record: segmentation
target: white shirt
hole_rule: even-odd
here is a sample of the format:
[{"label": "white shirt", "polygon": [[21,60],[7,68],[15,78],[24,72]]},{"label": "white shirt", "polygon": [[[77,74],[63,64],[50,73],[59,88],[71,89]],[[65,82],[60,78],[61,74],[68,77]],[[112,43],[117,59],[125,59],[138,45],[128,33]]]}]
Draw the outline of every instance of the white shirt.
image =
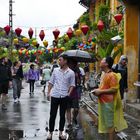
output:
[{"label": "white shirt", "polygon": [[85,76],[85,73],[83,68],[81,67],[79,67],[81,75],[84,76]]},{"label": "white shirt", "polygon": [[51,78],[49,82],[50,83],[54,86],[53,87],[51,91],[51,96],[57,98],[62,98],[68,96],[68,92],[70,87],[73,86],[74,88],[75,84],[75,76],[74,72],[70,69],[69,68],[65,71],[63,71],[63,70],[59,68],[55,68],[52,74]]}]

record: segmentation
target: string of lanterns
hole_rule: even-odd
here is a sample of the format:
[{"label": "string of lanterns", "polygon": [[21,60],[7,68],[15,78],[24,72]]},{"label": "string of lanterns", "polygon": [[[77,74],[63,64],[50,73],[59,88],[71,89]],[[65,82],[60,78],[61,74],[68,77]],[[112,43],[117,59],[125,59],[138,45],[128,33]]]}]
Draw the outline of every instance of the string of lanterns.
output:
[{"label": "string of lanterns", "polygon": [[[43,47],[39,50],[34,48],[31,50],[25,49],[27,48],[22,48],[18,50],[14,49],[12,51],[13,54],[19,53],[19,55],[24,55],[28,56],[32,54],[36,55],[38,54],[42,55],[44,53],[48,54],[49,53],[56,53],[65,51],[65,49],[64,47],[58,48],[47,48],[48,44],[48,41],[43,39],[45,38],[45,34],[44,30],[41,30],[39,34],[41,41],[43,41],[44,49]],[[78,28],[75,32],[71,29],[73,28],[68,28],[68,29],[65,36],[65,40],[67,41],[72,38],[73,34],[75,33],[76,36],[79,37],[83,34],[84,35],[86,36],[89,30],[89,27],[87,25],[83,25],[79,30]],[[96,39],[94,38],[90,38],[89,37],[88,42],[84,42],[84,41],[78,45],[78,49],[95,49],[96,43]],[[23,37],[22,40],[25,44],[28,43],[32,39],[34,32],[32,28],[29,28],[28,33],[29,38]],[[104,24],[102,20],[99,20],[97,24],[97,27],[100,32],[102,32],[104,28]],[[121,21],[123,16],[122,14],[116,14],[114,17],[115,21],[116,19],[117,24],[120,24]],[[52,32],[54,36],[54,39],[57,40],[60,34],[60,31],[57,29],[53,30]],[[15,32],[18,38],[21,34],[22,33],[22,29],[21,28],[17,28],[16,27]],[[10,31],[11,30],[9,25],[8,25],[4,27],[4,32],[5,30],[6,35],[9,35]],[[37,46],[38,44],[37,40],[33,39],[31,43],[33,46]],[[13,39],[13,41],[15,45],[19,43],[19,39],[17,38]],[[7,50],[7,48],[3,48],[4,52],[8,51]]]}]

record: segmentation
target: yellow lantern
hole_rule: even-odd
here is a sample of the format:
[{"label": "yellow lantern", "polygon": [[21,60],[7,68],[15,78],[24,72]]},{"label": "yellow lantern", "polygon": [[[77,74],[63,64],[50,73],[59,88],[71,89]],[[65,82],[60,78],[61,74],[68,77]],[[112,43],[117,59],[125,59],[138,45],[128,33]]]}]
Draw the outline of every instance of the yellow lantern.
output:
[{"label": "yellow lantern", "polygon": [[80,36],[82,33],[83,32],[79,29],[78,28],[75,32],[76,37],[77,36]]},{"label": "yellow lantern", "polygon": [[65,51],[65,47],[61,47],[61,50],[64,51]]},{"label": "yellow lantern", "polygon": [[66,34],[64,38],[67,42],[69,39],[68,34],[67,36]]},{"label": "yellow lantern", "polygon": [[25,37],[22,39],[24,43],[28,43],[29,41],[29,39]]},{"label": "yellow lantern", "polygon": [[18,38],[15,38],[13,41],[13,42],[15,45],[18,44]]},{"label": "yellow lantern", "polygon": [[44,40],[43,43],[46,48],[48,45],[48,41]]},{"label": "yellow lantern", "polygon": [[96,43],[92,42],[91,45],[92,43],[92,47],[96,46]]},{"label": "yellow lantern", "polygon": [[37,41],[35,40],[33,40],[32,43],[35,47],[37,45]]}]

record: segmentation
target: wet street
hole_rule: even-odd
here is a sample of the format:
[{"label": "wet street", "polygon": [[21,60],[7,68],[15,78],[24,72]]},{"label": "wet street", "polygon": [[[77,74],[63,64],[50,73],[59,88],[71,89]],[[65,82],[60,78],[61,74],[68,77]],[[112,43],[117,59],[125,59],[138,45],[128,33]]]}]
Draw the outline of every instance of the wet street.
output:
[{"label": "wet street", "polygon": [[[12,94],[12,90],[9,90],[9,97],[7,105],[8,109],[7,111],[2,111],[0,108],[0,140],[31,140],[46,140],[47,136],[47,131],[45,130],[46,126],[48,128],[49,113],[50,107],[49,109],[50,103],[44,96],[42,92],[42,87],[36,87],[35,90],[34,96],[31,97],[29,96],[28,85],[27,83],[23,83],[24,89],[22,89],[21,100],[20,98],[20,103],[16,104],[13,101]],[[107,136],[98,134],[97,127],[95,124],[96,117],[90,112],[93,112],[89,109],[83,104],[81,104],[81,107],[79,115],[79,126],[80,127],[76,128],[74,126],[72,130],[68,132],[67,137],[69,133],[69,140],[108,140]],[[133,118],[132,118],[126,114],[127,115],[125,115],[129,125],[129,129],[125,131],[123,131],[129,136],[125,139],[127,140],[139,140],[139,127],[140,122],[139,122]],[[55,131],[53,137],[54,140],[58,140],[58,122],[59,118],[57,115]],[[86,95],[88,101],[88,95]],[[120,139],[122,138],[118,138],[118,140]],[[96,108],[96,106],[93,107]]]},{"label": "wet street", "polygon": [[[22,91],[20,102],[15,104],[13,101],[12,94],[12,90],[9,90],[9,97],[7,105],[8,109],[9,110],[5,111],[0,110],[0,140],[6,140],[10,139],[13,140],[12,138],[26,140],[45,140],[47,137],[47,133],[45,129],[47,127],[48,129],[49,114],[50,108],[50,102],[46,100],[48,99],[43,95],[42,91],[42,87],[35,87],[35,91],[34,96],[30,97],[29,94],[28,84],[26,83],[23,84],[24,88]],[[57,140],[58,138],[58,123],[59,117],[57,116],[54,135],[53,138],[53,139]],[[83,140],[83,134],[78,134],[79,139]],[[79,127],[79,130],[76,131],[82,133],[82,131]]]}]

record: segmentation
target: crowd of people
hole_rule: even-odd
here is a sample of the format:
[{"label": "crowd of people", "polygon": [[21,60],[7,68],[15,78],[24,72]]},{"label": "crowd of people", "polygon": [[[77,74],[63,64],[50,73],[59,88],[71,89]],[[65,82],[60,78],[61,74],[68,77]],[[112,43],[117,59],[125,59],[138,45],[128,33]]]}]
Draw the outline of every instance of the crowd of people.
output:
[{"label": "crowd of people", "polygon": [[[13,99],[14,103],[20,102],[21,91],[22,87],[22,82],[24,78],[29,84],[29,95],[32,96],[34,95],[34,90],[35,82],[41,80],[41,84],[43,87],[42,92],[47,98],[50,102],[49,133],[47,139],[50,140],[52,139],[52,137],[55,125],[55,121],[58,109],[58,107],[60,111],[59,134],[59,138],[63,140],[67,138],[63,132],[66,120],[67,124],[67,128],[71,129],[73,125],[76,127],[80,126],[78,124],[79,104],[81,97],[83,89],[85,86],[86,77],[88,77],[89,73],[89,66],[87,62],[83,69],[78,62],[74,59],[70,59],[65,55],[61,55],[57,61],[55,60],[52,66],[46,65],[41,68],[40,67],[36,68],[35,64],[31,63],[28,70],[26,71],[26,75],[23,71],[23,66],[21,62],[17,61],[11,64],[6,57],[1,58],[0,65],[0,91],[2,107],[2,111],[7,109],[6,105],[6,101],[9,88],[13,87]],[[127,128],[127,124],[124,118],[123,113],[122,101],[124,97],[124,92],[128,92],[127,77],[127,56],[121,56],[118,64],[113,65],[114,61],[111,57],[107,57],[103,59],[100,64],[100,69],[101,67],[102,74],[99,87],[91,91],[93,94],[98,97],[98,111],[99,115],[98,122],[98,127],[99,133],[109,133],[109,140],[114,140],[115,132],[119,132],[126,128]],[[46,91],[46,86],[48,87]]]}]

